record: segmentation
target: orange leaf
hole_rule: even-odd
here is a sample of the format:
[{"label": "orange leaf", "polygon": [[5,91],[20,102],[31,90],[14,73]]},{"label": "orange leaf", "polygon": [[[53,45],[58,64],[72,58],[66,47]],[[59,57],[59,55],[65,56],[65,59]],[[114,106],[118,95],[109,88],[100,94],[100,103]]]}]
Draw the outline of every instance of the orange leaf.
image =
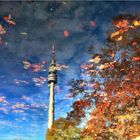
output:
[{"label": "orange leaf", "polygon": [[69,31],[65,30],[64,29],[63,35],[64,33],[64,37],[68,37],[70,35]]},{"label": "orange leaf", "polygon": [[135,61],[139,61],[140,59],[140,57],[133,57],[132,60]]}]

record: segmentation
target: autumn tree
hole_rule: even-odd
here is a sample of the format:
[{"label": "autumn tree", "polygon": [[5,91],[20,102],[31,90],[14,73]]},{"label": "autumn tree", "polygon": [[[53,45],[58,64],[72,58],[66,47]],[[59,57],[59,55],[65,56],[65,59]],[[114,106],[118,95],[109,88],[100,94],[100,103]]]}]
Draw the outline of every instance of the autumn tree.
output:
[{"label": "autumn tree", "polygon": [[77,128],[74,122],[68,120],[64,118],[59,118],[61,119],[56,120],[53,125],[51,130],[48,130],[46,138],[48,140],[80,140],[80,132],[81,132],[80,128]]},{"label": "autumn tree", "polygon": [[115,17],[112,22],[114,26],[113,31],[109,31],[108,34],[107,44],[106,48],[102,50],[100,54],[93,54],[93,57],[90,59],[88,64],[80,65],[84,72],[82,74],[90,78],[89,82],[83,79],[73,81],[71,92],[71,96],[75,97],[80,95],[81,99],[78,100],[73,103],[73,110],[68,113],[68,120],[74,120],[79,123],[83,120],[82,119],[87,117],[87,110],[91,110],[90,114],[88,118],[87,125],[84,129],[82,135],[83,139],[86,136],[91,136],[95,140],[105,139],[120,140],[127,140],[135,138],[140,136],[140,16],[138,15],[135,16],[131,15],[120,15]]}]

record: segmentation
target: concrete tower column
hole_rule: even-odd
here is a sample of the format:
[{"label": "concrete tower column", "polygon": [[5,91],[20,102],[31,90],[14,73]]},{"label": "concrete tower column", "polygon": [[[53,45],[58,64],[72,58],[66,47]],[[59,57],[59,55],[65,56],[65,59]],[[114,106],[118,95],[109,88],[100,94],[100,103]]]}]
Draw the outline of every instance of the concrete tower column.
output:
[{"label": "concrete tower column", "polygon": [[54,121],[54,82],[51,82],[50,85],[50,97],[49,110],[48,124],[48,127],[50,130]]},{"label": "concrete tower column", "polygon": [[55,55],[55,51],[53,46],[52,53],[52,61],[49,67],[48,82],[50,90],[50,94],[49,107],[48,122],[48,127],[50,130],[52,126],[54,121],[54,89],[55,85],[57,82],[57,71],[56,66]]}]

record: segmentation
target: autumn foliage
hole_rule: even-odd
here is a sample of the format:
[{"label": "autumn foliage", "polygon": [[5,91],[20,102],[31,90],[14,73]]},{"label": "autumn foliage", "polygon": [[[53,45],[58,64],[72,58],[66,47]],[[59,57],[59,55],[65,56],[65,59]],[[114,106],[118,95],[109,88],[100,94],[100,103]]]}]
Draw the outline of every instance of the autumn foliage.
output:
[{"label": "autumn foliage", "polygon": [[[73,81],[71,92],[71,95],[74,97],[81,95],[81,99],[73,103],[73,110],[68,113],[68,120],[74,120],[80,123],[83,118],[87,119],[87,125],[84,129],[81,137],[91,136],[94,140],[98,140],[102,139],[106,140],[110,139],[117,140],[127,140],[135,138],[140,136],[140,16],[125,15],[121,15],[114,18],[113,22],[114,28],[112,32],[108,32],[108,36],[107,45],[106,49],[102,49],[102,52],[99,54],[94,54],[88,64],[80,65],[83,71],[82,75],[90,77],[90,82],[83,79]],[[89,116],[86,115],[87,109],[88,107],[91,111]]]},{"label": "autumn foliage", "polygon": [[80,131],[81,131],[80,129],[76,127],[75,123],[64,118],[59,118],[59,119],[55,121],[52,127],[52,129],[47,131],[46,139],[49,140],[70,140],[74,139],[81,140],[79,139],[80,137]]}]

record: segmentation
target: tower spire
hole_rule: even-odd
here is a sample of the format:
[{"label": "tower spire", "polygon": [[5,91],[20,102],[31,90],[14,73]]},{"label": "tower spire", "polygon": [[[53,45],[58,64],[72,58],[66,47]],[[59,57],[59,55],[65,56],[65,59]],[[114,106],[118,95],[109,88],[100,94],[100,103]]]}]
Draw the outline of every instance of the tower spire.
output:
[{"label": "tower spire", "polygon": [[52,63],[53,63],[57,62],[55,60],[55,48],[53,44],[52,51]]},{"label": "tower spire", "polygon": [[57,72],[56,67],[55,52],[54,46],[53,44],[52,51],[52,58],[51,63],[49,67],[48,82],[50,89],[50,95],[49,110],[48,123],[48,127],[50,130],[54,121],[54,89],[55,85],[57,82]]}]

